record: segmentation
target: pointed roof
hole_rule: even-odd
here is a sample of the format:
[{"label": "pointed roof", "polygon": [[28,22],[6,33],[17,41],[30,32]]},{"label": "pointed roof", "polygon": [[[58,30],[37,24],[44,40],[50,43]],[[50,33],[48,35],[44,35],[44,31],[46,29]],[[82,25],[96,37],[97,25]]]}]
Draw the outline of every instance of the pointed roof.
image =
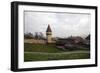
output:
[{"label": "pointed roof", "polygon": [[52,32],[49,24],[46,31],[47,32]]}]

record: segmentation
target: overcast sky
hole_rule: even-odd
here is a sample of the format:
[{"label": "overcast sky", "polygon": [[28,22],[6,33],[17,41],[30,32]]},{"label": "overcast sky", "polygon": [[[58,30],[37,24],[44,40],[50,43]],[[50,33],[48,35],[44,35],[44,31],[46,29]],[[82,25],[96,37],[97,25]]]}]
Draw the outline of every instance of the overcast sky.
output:
[{"label": "overcast sky", "polygon": [[49,12],[40,12],[28,11],[24,11],[24,15],[25,19],[24,20],[25,26],[24,31],[25,33],[30,32],[34,34],[36,32],[41,32],[45,35],[43,36],[46,36],[46,31],[48,24],[50,25],[52,32],[52,36],[55,37],[62,37],[77,36],[86,37],[89,33],[90,35],[90,21],[91,15],[89,14],[71,13],[65,13]]}]

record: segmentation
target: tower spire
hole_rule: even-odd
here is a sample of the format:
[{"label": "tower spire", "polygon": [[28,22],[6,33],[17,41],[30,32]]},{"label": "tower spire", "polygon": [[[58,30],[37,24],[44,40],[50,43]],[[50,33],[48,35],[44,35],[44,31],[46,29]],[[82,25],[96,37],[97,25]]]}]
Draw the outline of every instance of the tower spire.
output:
[{"label": "tower spire", "polygon": [[47,39],[47,43],[52,43],[52,31],[50,27],[50,25],[48,25],[46,32]]},{"label": "tower spire", "polygon": [[48,25],[46,32],[52,32],[51,29],[50,25]]}]

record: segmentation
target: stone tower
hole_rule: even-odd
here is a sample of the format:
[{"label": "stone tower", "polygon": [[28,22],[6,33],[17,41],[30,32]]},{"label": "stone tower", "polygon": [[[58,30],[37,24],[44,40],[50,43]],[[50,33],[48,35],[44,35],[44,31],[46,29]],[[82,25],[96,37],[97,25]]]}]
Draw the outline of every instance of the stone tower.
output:
[{"label": "stone tower", "polygon": [[47,43],[52,43],[52,31],[49,24],[46,31]]}]

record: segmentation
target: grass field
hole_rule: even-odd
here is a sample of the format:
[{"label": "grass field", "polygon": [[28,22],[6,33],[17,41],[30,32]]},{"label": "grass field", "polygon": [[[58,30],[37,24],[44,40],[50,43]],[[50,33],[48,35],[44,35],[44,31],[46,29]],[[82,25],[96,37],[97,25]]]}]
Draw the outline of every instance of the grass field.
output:
[{"label": "grass field", "polygon": [[47,45],[43,44],[33,44],[25,43],[24,46],[24,51],[27,52],[45,52],[52,53],[63,52],[63,51],[57,48],[55,44],[51,44]]},{"label": "grass field", "polygon": [[62,60],[77,59],[85,59],[90,58],[90,54],[89,50],[80,50],[82,49],[72,51],[64,50],[64,51],[60,49],[57,48],[55,44],[51,44],[47,45],[43,44],[31,44],[25,43],[24,46],[24,61],[38,61],[53,60]]}]

